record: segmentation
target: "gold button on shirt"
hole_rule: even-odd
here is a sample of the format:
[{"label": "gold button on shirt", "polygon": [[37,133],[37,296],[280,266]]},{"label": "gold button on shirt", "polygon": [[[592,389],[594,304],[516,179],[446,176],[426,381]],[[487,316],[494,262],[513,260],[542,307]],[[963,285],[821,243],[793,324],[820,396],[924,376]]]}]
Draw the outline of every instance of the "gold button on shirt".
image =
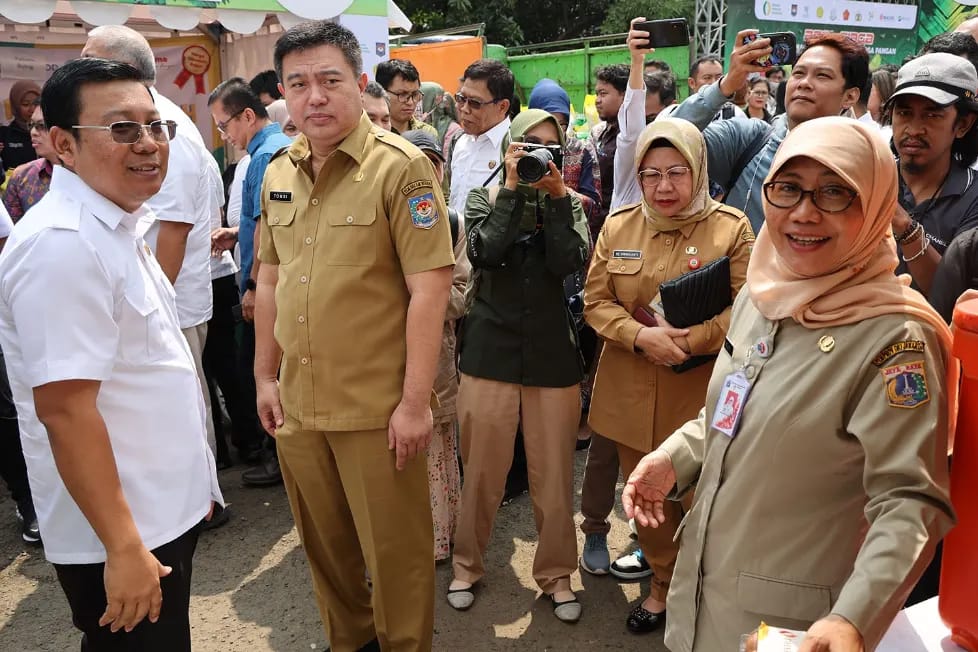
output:
[{"label": "gold button on shirt", "polygon": [[[263,185],[259,259],[265,264],[278,265],[278,282],[275,293],[277,317],[273,333],[283,352],[280,387],[283,410],[309,430],[363,430],[385,428],[401,397],[406,355],[406,316],[409,298],[404,276],[455,264],[447,210],[430,162],[421,152],[400,138],[384,137],[364,115],[356,129],[342,142],[313,182],[308,141],[301,135],[287,151],[276,156],[268,166]],[[270,194],[276,191],[291,191],[292,202],[274,200]]]}]

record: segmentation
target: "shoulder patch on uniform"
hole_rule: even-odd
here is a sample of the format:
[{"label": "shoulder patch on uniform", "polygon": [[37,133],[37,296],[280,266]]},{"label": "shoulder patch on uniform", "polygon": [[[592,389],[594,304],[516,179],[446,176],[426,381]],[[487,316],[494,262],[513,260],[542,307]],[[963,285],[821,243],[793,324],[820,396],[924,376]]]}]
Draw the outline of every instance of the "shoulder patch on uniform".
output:
[{"label": "shoulder patch on uniform", "polygon": [[880,370],[884,383],[887,402],[891,407],[902,408],[915,408],[929,402],[930,398],[926,378],[925,363],[922,359],[914,362],[889,366]]},{"label": "shoulder patch on uniform", "polygon": [[925,349],[925,343],[920,340],[906,340],[893,343],[881,349],[872,361],[873,365],[880,367],[889,359],[901,353],[910,352],[923,353]]},{"label": "shoulder patch on uniform", "polygon": [[437,222],[439,217],[432,192],[424,194],[407,200],[413,225],[417,228],[428,229],[432,228]]},{"label": "shoulder patch on uniform", "polygon": [[421,188],[433,188],[433,182],[428,179],[419,179],[408,184],[402,187],[400,191],[404,196],[408,196],[413,192]]}]

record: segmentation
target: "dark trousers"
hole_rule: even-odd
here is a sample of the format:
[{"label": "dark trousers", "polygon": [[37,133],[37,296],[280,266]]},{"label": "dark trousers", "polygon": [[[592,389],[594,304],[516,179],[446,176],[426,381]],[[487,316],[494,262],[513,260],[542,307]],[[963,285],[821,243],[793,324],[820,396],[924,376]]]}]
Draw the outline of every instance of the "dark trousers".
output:
[{"label": "dark trousers", "polygon": [[74,626],[82,631],[81,652],[191,652],[189,608],[193,556],[197,542],[200,526],[196,526],[176,539],[151,551],[161,563],[173,569],[169,576],[160,579],[163,601],[160,616],[155,624],[144,618],[131,632],[120,631],[113,633],[108,626],[102,627],[98,622],[105,610],[107,601],[104,585],[104,564],[54,565],[59,581],[68,600]]},{"label": "dark trousers", "polygon": [[16,411],[13,401],[2,352],[0,350],[0,476],[8,488],[22,516],[28,521],[33,520],[35,515],[21,443]]},{"label": "dark trousers", "polygon": [[246,370],[236,338],[235,306],[240,304],[238,288],[233,274],[212,281],[214,304],[213,316],[208,325],[207,337],[203,354],[203,366],[210,390],[219,459],[227,459],[227,445],[215,386],[221,390],[233,428],[231,442],[239,451],[246,452],[259,448],[264,438],[257,418],[253,363],[254,340],[252,331],[250,361]]}]

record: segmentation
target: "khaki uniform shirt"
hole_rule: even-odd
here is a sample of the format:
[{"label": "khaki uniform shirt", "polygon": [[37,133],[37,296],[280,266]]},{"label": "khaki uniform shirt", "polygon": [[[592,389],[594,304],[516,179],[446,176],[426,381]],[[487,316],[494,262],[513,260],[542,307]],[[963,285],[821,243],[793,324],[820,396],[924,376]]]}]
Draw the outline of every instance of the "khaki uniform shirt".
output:
[{"label": "khaki uniform shirt", "polygon": [[397,134],[405,133],[408,131],[417,130],[426,132],[435,137],[437,143],[439,139],[437,129],[431,125],[424,122],[416,117],[411,117],[408,123],[408,128],[403,132],[398,131],[392,127],[391,132]]},{"label": "khaki uniform shirt", "polygon": [[[688,224],[677,231],[661,232],[654,230],[645,218],[640,204],[621,208],[608,217],[598,239],[585,287],[585,320],[606,343],[598,365],[590,409],[589,424],[597,433],[636,450],[646,452],[652,449],[700,410],[712,369],[711,363],[678,374],[667,366],[652,364],[633,348],[635,339],[643,325],[631,317],[637,306],[647,306],[657,294],[660,284],[691,271],[690,261],[694,259],[702,266],[723,256],[730,257],[731,300],[743,286],[754,236],[746,216],[738,210],[725,206],[704,220]],[[715,354],[719,351],[729,325],[731,308],[727,308],[717,316],[691,328],[687,338],[693,355]]]},{"label": "khaki uniform shirt", "polygon": [[[694,506],[678,529],[681,547],[669,594],[666,645],[674,652],[736,650],[740,636],[753,630],[762,620],[774,626],[803,630],[831,612],[847,619],[862,633],[867,651],[873,651],[925,568],[937,542],[955,522],[948,492],[946,364],[935,329],[906,315],[888,314],[847,325],[808,330],[790,318],[774,323],[762,317],[744,291],[735,304],[727,340],[718,359],[701,414],[667,439],[661,448],[671,453],[680,492],[696,482]],[[733,439],[711,427],[725,377],[739,369],[753,383]]]},{"label": "khaki uniform shirt", "polygon": [[456,401],[458,390],[458,377],[456,359],[456,323],[464,314],[466,302],[465,293],[471,274],[471,266],[466,255],[466,239],[464,233],[460,233],[454,252],[456,259],[453,275],[453,281],[443,329],[442,344],[434,387],[438,400],[438,407],[433,409],[433,417],[436,422],[452,421],[456,413]]},{"label": "khaki uniform shirt", "polygon": [[275,293],[277,312],[274,334],[283,351],[280,385],[283,410],[310,430],[362,430],[386,428],[393,411],[401,399],[406,359],[406,315],[410,297],[404,276],[454,264],[447,209],[429,160],[409,142],[373,126],[363,113],[356,129],[341,143],[313,180],[308,142],[303,135],[269,162],[263,186],[259,259],[265,264],[278,265],[278,282]]}]

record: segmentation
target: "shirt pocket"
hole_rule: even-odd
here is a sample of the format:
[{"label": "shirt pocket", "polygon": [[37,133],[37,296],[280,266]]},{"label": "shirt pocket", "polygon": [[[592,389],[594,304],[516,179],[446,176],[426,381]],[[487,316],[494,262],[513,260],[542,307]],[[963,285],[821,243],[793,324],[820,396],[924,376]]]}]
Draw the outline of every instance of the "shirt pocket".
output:
[{"label": "shirt pocket", "polygon": [[376,212],[374,207],[342,213],[331,212],[327,217],[329,228],[325,243],[327,264],[338,266],[365,266],[372,265],[376,259],[377,240],[376,225]]},{"label": "shirt pocket", "polygon": [[739,572],[737,586],[738,602],[745,611],[756,615],[813,622],[827,615],[830,611],[832,604],[831,590],[828,586],[768,577],[747,572]]},{"label": "shirt pocket", "polygon": [[159,306],[149,297],[147,288],[136,283],[129,282],[125,290],[119,325],[119,359],[131,364],[143,364],[160,361],[167,356],[167,342],[165,333],[166,321]]},{"label": "shirt pocket", "polygon": [[277,205],[273,204],[267,208],[267,221],[276,255],[281,265],[291,263],[295,256],[295,236],[293,225],[296,213],[296,208],[290,204]]},{"label": "shirt pocket", "polygon": [[643,259],[613,259],[608,260],[607,268],[613,282],[615,294],[619,304],[623,306],[631,306],[637,299],[641,290],[642,276],[641,272],[644,263]]}]

